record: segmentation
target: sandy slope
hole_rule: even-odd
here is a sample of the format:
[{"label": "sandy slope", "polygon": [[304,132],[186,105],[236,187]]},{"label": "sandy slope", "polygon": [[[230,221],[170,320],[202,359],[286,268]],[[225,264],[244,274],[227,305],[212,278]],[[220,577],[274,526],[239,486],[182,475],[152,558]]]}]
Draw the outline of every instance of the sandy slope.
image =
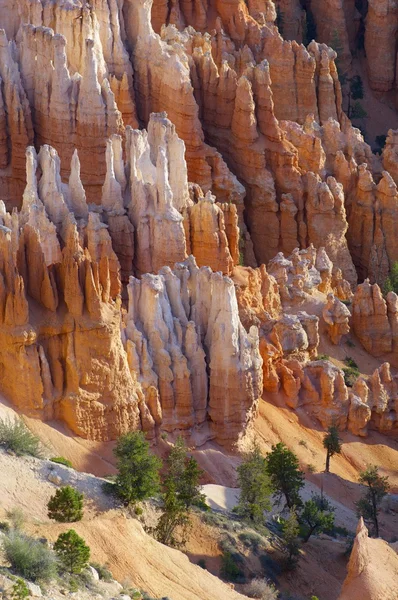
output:
[{"label": "sandy slope", "polygon": [[71,525],[52,523],[47,517],[46,505],[56,486],[47,479],[50,474],[60,476],[65,484],[70,484],[86,494],[85,513],[82,521],[71,526],[86,540],[90,547],[93,560],[108,565],[115,578],[120,581],[129,580],[134,587],[141,588],[156,597],[168,596],[175,600],[237,600],[244,597],[234,591],[226,584],[206,571],[192,564],[184,554],[160,544],[144,532],[140,523],[132,518],[128,518],[119,510],[110,510],[113,502],[102,493],[101,485],[103,481],[93,476],[37,459],[13,456],[0,450],[0,520],[4,515],[5,511],[17,507],[22,509],[26,517],[26,530],[40,537],[44,537],[54,542],[60,532],[69,529]]}]

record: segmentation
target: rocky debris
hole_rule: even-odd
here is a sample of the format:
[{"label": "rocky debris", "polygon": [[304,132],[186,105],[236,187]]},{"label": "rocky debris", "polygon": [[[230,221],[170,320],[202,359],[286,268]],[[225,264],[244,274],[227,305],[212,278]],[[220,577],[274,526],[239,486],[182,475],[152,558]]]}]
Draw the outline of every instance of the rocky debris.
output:
[{"label": "rocky debris", "polygon": [[368,538],[368,531],[361,516],[357,529],[356,536],[348,565],[348,573],[343,585],[339,600],[392,600],[396,595],[396,583],[398,576],[398,555],[384,540]]},{"label": "rocky debris", "polygon": [[327,302],[323,310],[322,316],[327,326],[327,331],[332,343],[336,345],[340,343],[342,337],[350,332],[349,324],[349,320],[351,316],[350,312],[344,304],[331,293],[329,293],[327,297]]}]

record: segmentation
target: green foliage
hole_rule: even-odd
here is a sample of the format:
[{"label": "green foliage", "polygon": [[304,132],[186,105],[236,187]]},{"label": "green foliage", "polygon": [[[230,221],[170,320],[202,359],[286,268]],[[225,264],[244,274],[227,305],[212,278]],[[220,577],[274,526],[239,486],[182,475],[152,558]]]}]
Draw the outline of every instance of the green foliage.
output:
[{"label": "green foliage", "polygon": [[11,528],[8,522],[4,521],[1,521],[0,524],[0,532],[7,533],[11,530]]},{"label": "green foliage", "polygon": [[47,505],[49,518],[65,523],[74,522],[81,520],[83,516],[83,503],[84,495],[77,490],[70,486],[65,486],[56,490],[55,495],[51,497]]},{"label": "green foliage", "polygon": [[100,580],[107,582],[109,582],[113,580],[113,576],[110,570],[105,566],[100,564],[100,563],[93,562],[89,564],[97,571]]},{"label": "green foliage", "polygon": [[204,503],[204,496],[201,491],[199,482],[202,472],[194,458],[187,455],[187,450],[183,439],[179,436],[167,459],[167,472],[163,482],[162,507],[162,513],[154,532],[158,540],[167,545],[174,546],[180,546],[185,543],[186,535],[190,523],[189,516],[189,511],[193,505],[199,506]]},{"label": "green foliage", "polygon": [[259,446],[255,443],[250,451],[245,457],[241,465],[237,468],[238,478],[238,484],[240,488],[240,496],[236,511],[239,515],[254,522],[260,522],[264,517],[264,511],[270,510],[271,506],[270,501],[271,489],[270,478],[267,471],[267,461],[261,454]]},{"label": "green foliage", "polygon": [[394,262],[391,270],[389,275],[385,281],[384,283],[383,290],[384,295],[386,295],[391,291],[397,293],[398,293],[398,261]]},{"label": "green foliage", "polygon": [[328,430],[323,440],[323,445],[327,452],[326,461],[326,466],[325,468],[326,472],[329,472],[330,464],[330,459],[336,454],[341,454],[341,441],[338,429],[335,425],[331,425]]},{"label": "green foliage", "polygon": [[300,520],[304,527],[304,542],[306,543],[313,534],[332,530],[334,523],[334,509],[324,497],[314,495],[311,500],[306,501],[300,516]]},{"label": "green foliage", "polygon": [[243,577],[243,574],[236,561],[233,555],[228,551],[224,551],[221,557],[221,561],[220,576],[224,579],[228,581],[235,582]]},{"label": "green foliage", "polygon": [[21,508],[17,507],[10,509],[6,514],[11,524],[11,528],[15,530],[20,530],[22,529],[25,522],[25,515]]},{"label": "green foliage", "polygon": [[199,481],[203,473],[194,458],[187,455],[187,449],[182,437],[178,437],[174,446],[170,452],[166,462],[167,464],[167,474],[164,483],[166,489],[170,483],[174,486],[178,499],[184,506],[187,509],[195,505],[201,505],[205,497],[201,492],[201,488]]},{"label": "green foliage", "polygon": [[287,555],[288,559],[287,565],[289,569],[295,568],[296,567],[299,555],[299,541],[298,537],[299,533],[299,525],[295,509],[294,507],[289,510],[289,517],[284,522],[282,526],[282,537]]},{"label": "green foliage", "polygon": [[239,540],[248,548],[251,548],[254,553],[257,553],[263,541],[262,537],[258,534],[254,532],[250,531],[244,531],[238,535]]},{"label": "green foliage", "polygon": [[356,362],[350,357],[346,357],[345,362],[348,366],[343,368],[344,378],[345,383],[348,387],[352,387],[360,374],[358,366]]},{"label": "green foliage", "polygon": [[364,95],[363,87],[363,83],[361,77],[358,75],[354,75],[350,81],[350,90],[351,98],[354,100],[358,100],[363,99]]},{"label": "green foliage", "polygon": [[23,600],[26,598],[30,596],[29,588],[28,587],[23,579],[19,578],[13,586],[12,585],[11,592],[11,600]]},{"label": "green foliage", "polygon": [[330,360],[330,359],[329,355],[325,354],[318,354],[318,357],[317,355],[316,360]]},{"label": "green foliage", "polygon": [[50,459],[51,462],[63,465],[69,468],[73,468],[72,462],[62,456],[60,457],[54,457]]},{"label": "green foliage", "polygon": [[12,532],[3,538],[3,547],[4,555],[14,573],[31,581],[49,581],[56,575],[56,561],[53,552],[45,545],[38,540],[15,531],[10,531]]},{"label": "green foliage", "polygon": [[21,419],[15,418],[16,419],[6,418],[4,419],[0,419],[0,446],[7,450],[10,450],[18,456],[28,455],[40,458],[42,455],[41,446],[39,438],[32,434]]},{"label": "green foliage", "polygon": [[116,493],[126,506],[133,503],[144,500],[156,494],[159,490],[160,485],[159,472],[161,465],[160,459],[151,453],[149,444],[146,440],[142,431],[130,432],[120,437],[115,448],[114,453],[117,458],[117,462],[118,474],[115,481]]},{"label": "green foliage", "polygon": [[304,484],[304,474],[299,468],[299,462],[296,455],[281,442],[276,445],[272,446],[272,450],[267,457],[267,471],[270,478],[274,496],[280,501],[284,496],[287,507],[290,509],[301,506],[302,502],[300,498],[299,493]]},{"label": "green foliage", "polygon": [[348,367],[358,370],[359,370],[358,364],[357,364],[355,360],[348,356],[346,356],[346,357],[344,360]]},{"label": "green foliage", "polygon": [[349,114],[350,115],[348,115],[350,119],[358,119],[358,120],[366,118],[368,115],[362,105],[359,101],[355,101],[350,107]]},{"label": "green foliage", "polygon": [[[171,546],[178,547],[184,545],[186,540],[186,535],[189,525],[189,513],[184,504],[179,498],[175,488],[175,483],[171,480],[167,483],[162,500],[162,513],[154,532],[157,539],[162,543]],[[175,534],[178,528],[179,537]]]},{"label": "green foliage", "polygon": [[390,488],[388,477],[379,476],[378,467],[374,465],[370,465],[363,471],[359,475],[359,482],[363,485],[367,487],[362,497],[356,504],[358,516],[362,516],[364,520],[372,524],[373,526],[375,537],[379,537],[379,532],[378,513],[382,499],[386,496]]},{"label": "green foliage", "polygon": [[355,347],[355,343],[351,340],[349,339],[348,338],[345,342],[346,345],[351,348]]},{"label": "green foliage", "polygon": [[87,568],[90,555],[90,549],[82,538],[72,529],[59,535],[54,545],[54,549],[59,559],[62,568],[71,575],[81,573],[83,569]]},{"label": "green foliage", "polygon": [[265,579],[255,578],[249,583],[244,586],[244,594],[250,598],[262,600],[276,600],[279,596],[278,592],[273,584]]}]

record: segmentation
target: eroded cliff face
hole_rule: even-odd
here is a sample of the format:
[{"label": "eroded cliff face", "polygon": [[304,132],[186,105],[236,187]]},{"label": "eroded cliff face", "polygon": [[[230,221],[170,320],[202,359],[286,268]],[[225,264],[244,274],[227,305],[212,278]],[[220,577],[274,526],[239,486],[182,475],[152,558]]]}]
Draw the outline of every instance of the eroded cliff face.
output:
[{"label": "eroded cliff face", "polygon": [[[291,252],[296,246],[325,245],[334,263],[340,263],[344,277],[354,285],[356,276],[346,242],[348,202],[338,184],[347,183],[339,150],[352,168],[366,160],[372,172],[374,159],[367,145],[342,112],[340,85],[334,60],[337,54],[325,45],[313,42],[307,47],[282,39],[275,24],[278,10],[289,13],[292,25],[299,17],[298,6],[276,6],[273,2],[195,3],[134,1],[108,2],[23,3],[12,24],[4,17],[5,32],[1,39],[3,92],[0,104],[0,121],[6,124],[9,140],[0,137],[0,157],[5,199],[18,205],[23,186],[25,146],[32,142],[54,146],[61,158],[61,176],[66,179],[74,149],[78,150],[81,162],[81,176],[88,200],[98,203],[106,174],[105,146],[110,135],[121,135],[124,147],[129,144],[127,126],[148,125],[151,112],[165,111],[185,145],[189,181],[201,186],[204,196],[210,191],[221,204],[232,203],[237,207],[245,263],[254,266],[272,259],[278,251]],[[370,271],[370,256],[364,257],[365,276],[378,277],[379,263]],[[377,257],[382,251],[378,237],[374,243]],[[220,258],[223,271],[229,258]],[[325,231],[331,240],[323,242]]]},{"label": "eroded cliff face", "polygon": [[[32,146],[26,150],[26,185],[20,211],[7,212],[3,202],[1,207],[1,295],[1,389],[22,413],[46,420],[61,419],[79,436],[97,440],[114,439],[127,430],[142,428],[151,438],[161,430],[186,432],[196,444],[214,438],[225,445],[235,441],[256,409],[256,403],[262,392],[262,368],[257,327],[246,331],[240,321],[234,284],[225,274],[232,272],[239,234],[235,205],[216,205],[214,197],[188,185],[184,144],[164,114],[152,114],[148,131],[127,129],[126,164],[122,157],[121,137],[114,135],[106,144],[106,175],[100,205],[88,204],[80,176],[80,165],[77,151],[73,155],[68,185],[61,182],[60,158],[54,148],[44,145],[38,155]],[[123,282],[127,282],[128,311],[122,307]],[[214,264],[215,272],[208,266],[199,267],[188,251],[195,253],[199,264]]]}]

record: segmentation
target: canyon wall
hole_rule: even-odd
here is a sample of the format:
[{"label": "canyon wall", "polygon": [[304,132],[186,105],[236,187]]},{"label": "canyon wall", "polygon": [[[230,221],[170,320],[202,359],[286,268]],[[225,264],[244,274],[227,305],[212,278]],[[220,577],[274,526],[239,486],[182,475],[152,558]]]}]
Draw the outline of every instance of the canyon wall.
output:
[{"label": "canyon wall", "polygon": [[[193,440],[216,439],[225,445],[234,442],[254,413],[262,391],[272,402],[273,394],[282,395],[287,406],[313,414],[324,428],[333,422],[364,436],[369,428],[393,432],[397,426],[396,380],[386,365],[348,389],[341,369],[327,361],[317,360],[320,335],[339,345],[351,327],[367,351],[387,361],[395,362],[396,296],[390,294],[384,301],[377,283],[382,285],[398,256],[396,240],[398,152],[394,130],[389,135],[382,158],[374,155],[342,110],[342,95],[335,59],[349,66],[356,33],[351,22],[356,19],[354,2],[307,2],[305,12],[295,0],[21,0],[18,7],[3,0],[0,13],[0,197],[2,201],[0,312],[4,326],[0,364],[0,388],[24,412],[45,419],[62,418],[76,434],[93,439],[115,439],[124,430],[140,427],[153,437],[160,431],[184,431]],[[370,4],[365,44],[369,45],[368,67],[379,73],[375,46],[367,41],[374,21],[387,17],[391,31],[395,22],[393,3]],[[309,8],[320,36],[304,47]],[[327,44],[337,29],[342,47],[339,57]],[[391,83],[390,63],[384,77]],[[350,312],[342,302],[353,300]]]}]

